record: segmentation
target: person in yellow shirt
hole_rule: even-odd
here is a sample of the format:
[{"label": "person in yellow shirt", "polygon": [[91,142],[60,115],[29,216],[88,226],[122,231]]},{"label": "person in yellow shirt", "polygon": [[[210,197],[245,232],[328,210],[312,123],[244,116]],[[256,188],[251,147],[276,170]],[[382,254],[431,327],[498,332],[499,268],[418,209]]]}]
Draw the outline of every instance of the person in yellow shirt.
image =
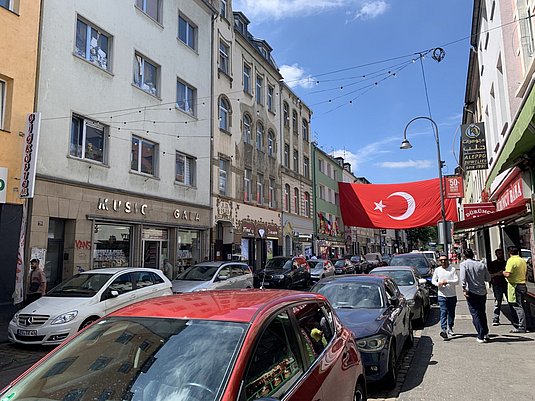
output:
[{"label": "person in yellow shirt", "polygon": [[507,299],[510,306],[514,328],[510,333],[526,333],[526,316],[524,307],[526,302],[526,297],[527,289],[526,285],[527,265],[523,258],[519,257],[519,249],[515,246],[509,246],[508,251],[510,256],[506,263],[505,272],[502,272],[508,283],[507,288]]}]

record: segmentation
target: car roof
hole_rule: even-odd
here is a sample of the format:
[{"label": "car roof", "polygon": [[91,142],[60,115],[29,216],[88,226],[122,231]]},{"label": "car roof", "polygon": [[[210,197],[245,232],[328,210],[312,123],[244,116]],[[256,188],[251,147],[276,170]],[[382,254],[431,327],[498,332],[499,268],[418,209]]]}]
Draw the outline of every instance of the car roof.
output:
[{"label": "car roof", "polygon": [[373,283],[380,284],[385,280],[385,277],[377,276],[366,274],[357,274],[353,275],[332,276],[323,279],[319,282],[326,283],[335,281],[338,282],[369,282]]},{"label": "car roof", "polygon": [[370,271],[370,274],[373,274],[375,272],[387,271],[402,270],[409,270],[413,272],[415,271],[415,268],[411,266],[386,266],[382,267],[379,267],[375,268]]},{"label": "car roof", "polygon": [[205,262],[200,262],[192,266],[200,266],[198,265],[207,266],[212,266],[217,267],[221,266],[225,264],[231,264],[235,265],[237,264],[246,266],[247,264],[241,261],[203,261]]},{"label": "car roof", "polygon": [[424,254],[418,251],[419,252],[406,253],[393,255],[392,258],[402,257],[413,258],[426,258]]},{"label": "car roof", "polygon": [[84,271],[79,274],[95,274],[99,273],[106,274],[115,274],[121,272],[125,272],[134,270],[139,271],[144,271],[159,272],[159,270],[150,268],[136,267],[123,267],[119,268],[100,268]]},{"label": "car roof", "polygon": [[318,294],[286,290],[266,290],[249,289],[245,290],[232,290],[206,291],[180,294],[150,299],[128,306],[110,314],[110,316],[124,316],[195,319],[240,322],[248,323],[253,321],[261,312],[269,312],[273,307],[285,305],[300,301],[318,300],[325,301],[324,297]]}]

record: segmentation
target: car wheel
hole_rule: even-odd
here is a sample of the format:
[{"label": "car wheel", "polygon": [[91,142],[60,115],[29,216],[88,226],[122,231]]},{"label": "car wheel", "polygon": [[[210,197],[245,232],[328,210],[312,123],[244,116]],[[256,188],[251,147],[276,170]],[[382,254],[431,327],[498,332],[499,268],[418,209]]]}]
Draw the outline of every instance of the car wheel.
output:
[{"label": "car wheel", "polygon": [[92,323],[98,319],[97,317],[89,317],[80,325],[79,330],[80,331],[85,328],[92,324]]},{"label": "car wheel", "polygon": [[365,391],[361,383],[359,382],[357,382],[355,389],[354,395],[353,397],[353,401],[366,401],[367,398],[366,395]]},{"label": "car wheel", "polygon": [[[396,368],[397,362],[397,358],[395,349],[395,345],[391,344],[389,352],[388,369],[387,373],[384,377],[383,381],[386,388],[391,389],[395,387],[397,383],[397,372]],[[391,341],[395,341],[393,338]]]}]

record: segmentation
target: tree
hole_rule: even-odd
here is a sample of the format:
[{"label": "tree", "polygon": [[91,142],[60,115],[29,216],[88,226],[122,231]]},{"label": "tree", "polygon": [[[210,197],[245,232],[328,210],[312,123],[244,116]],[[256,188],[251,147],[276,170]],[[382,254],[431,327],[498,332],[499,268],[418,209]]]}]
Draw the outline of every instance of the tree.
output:
[{"label": "tree", "polygon": [[427,248],[430,242],[437,242],[438,235],[437,226],[428,226],[430,227],[425,227],[406,230],[409,250],[419,250],[422,248]]}]

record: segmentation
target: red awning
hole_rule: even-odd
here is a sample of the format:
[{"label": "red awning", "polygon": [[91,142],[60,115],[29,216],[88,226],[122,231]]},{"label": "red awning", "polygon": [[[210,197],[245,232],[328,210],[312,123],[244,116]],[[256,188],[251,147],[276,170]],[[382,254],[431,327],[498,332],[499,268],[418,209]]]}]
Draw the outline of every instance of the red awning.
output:
[{"label": "red awning", "polygon": [[505,223],[526,215],[532,210],[530,210],[531,204],[529,199],[524,202],[516,206],[506,209],[485,215],[475,218],[459,221],[454,223],[454,230],[458,232],[473,229],[482,229]]}]

